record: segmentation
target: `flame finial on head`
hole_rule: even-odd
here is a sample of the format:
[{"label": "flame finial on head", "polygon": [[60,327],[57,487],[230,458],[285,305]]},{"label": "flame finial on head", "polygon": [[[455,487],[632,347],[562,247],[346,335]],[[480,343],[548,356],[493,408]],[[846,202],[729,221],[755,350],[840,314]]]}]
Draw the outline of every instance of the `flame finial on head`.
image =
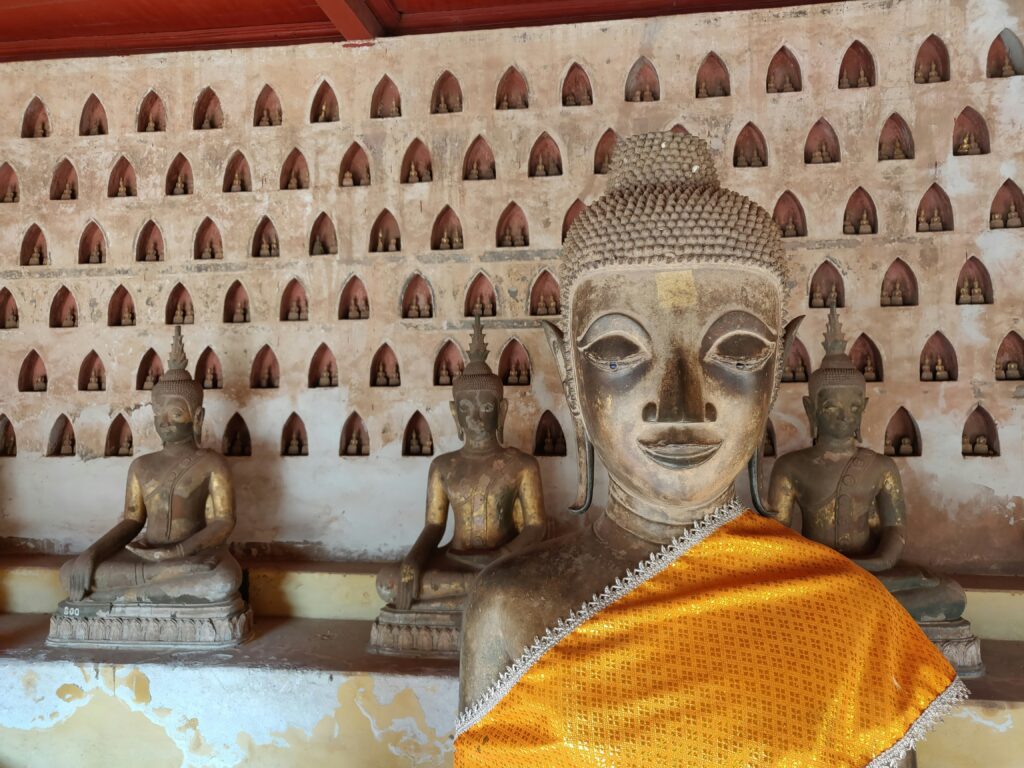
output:
[{"label": "flame finial on head", "polygon": [[191,413],[194,417],[203,404],[204,392],[200,385],[187,370],[188,359],[185,353],[181,326],[176,324],[168,361],[168,370],[159,378],[152,391],[152,397],[154,401],[167,397],[180,397],[186,400],[190,408]]},{"label": "flame finial on head", "polygon": [[866,388],[866,382],[863,375],[856,367],[846,351],[846,342],[834,300],[830,304],[830,310],[822,345],[826,353],[819,368],[810,375],[808,383],[810,397],[813,403],[817,403],[817,395],[822,389],[840,387],[856,388],[863,392]]},{"label": "flame finial on head", "polygon": [[172,340],[171,351],[168,358],[169,370],[186,370],[188,365],[188,360],[184,348],[182,332],[180,325],[175,325],[174,334]]},{"label": "flame finial on head", "polygon": [[825,331],[823,335],[823,341],[822,345],[827,357],[828,355],[845,355],[846,351],[846,340],[842,330],[842,326],[839,319],[835,301],[833,299],[830,303],[830,309]]},{"label": "flame finial on head", "polygon": [[462,374],[455,379],[453,385],[453,396],[457,397],[460,393],[480,391],[488,391],[493,393],[499,398],[503,397],[503,385],[500,377],[494,373],[486,361],[488,354],[488,348],[485,341],[480,316],[475,315],[473,334],[469,350],[469,356],[470,360]]}]

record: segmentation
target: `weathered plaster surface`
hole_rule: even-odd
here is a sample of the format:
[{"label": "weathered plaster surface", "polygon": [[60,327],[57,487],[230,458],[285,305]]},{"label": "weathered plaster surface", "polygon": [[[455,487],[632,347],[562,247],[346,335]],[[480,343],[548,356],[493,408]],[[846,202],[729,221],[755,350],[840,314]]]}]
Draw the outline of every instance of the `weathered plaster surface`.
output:
[{"label": "weathered plaster surface", "polygon": [[[216,446],[232,413],[242,413],[254,440],[252,458],[231,460],[239,491],[239,542],[299,544],[326,558],[386,558],[407,549],[421,525],[427,459],[400,456],[403,427],[416,408],[427,416],[438,452],[459,444],[447,407],[448,392],[429,381],[434,355],[448,337],[467,344],[462,292],[479,269],[493,278],[500,308],[488,337],[494,358],[512,335],[524,342],[534,367],[530,388],[511,388],[506,442],[529,451],[540,413],[551,408],[568,434],[571,427],[542,333],[527,312],[528,289],[542,268],[554,266],[564,215],[575,199],[593,200],[605,181],[592,173],[594,148],[607,127],[624,134],[682,124],[718,149],[721,180],[772,209],[783,190],[794,191],[806,212],[810,237],[787,241],[792,269],[791,313],[805,311],[809,278],[824,259],[834,262],[846,282],[845,326],[851,339],[866,331],[882,352],[886,381],[871,386],[864,441],[880,451],[887,421],[900,405],[908,408],[922,432],[924,456],[901,460],[910,506],[909,558],[946,569],[1019,571],[1024,501],[1017,469],[1024,459],[1021,407],[1014,384],[991,380],[999,340],[1022,325],[1020,270],[1024,230],[989,231],[989,203],[1006,177],[1024,185],[1024,78],[987,79],[983,68],[990,43],[1005,26],[1024,36],[1020,4],[982,0],[885,0],[778,10],[380,40],[369,46],[324,45],[0,65],[0,159],[16,167],[24,200],[0,207],[0,285],[14,293],[23,318],[19,330],[0,331],[0,402],[17,429],[19,455],[0,461],[0,534],[59,550],[78,550],[97,537],[118,516],[128,458],[101,458],[107,427],[118,412],[126,414],[139,452],[157,447],[146,394],[133,388],[139,361],[149,346],[166,356],[165,301],[176,282],[185,283],[196,304],[196,324],[185,331],[191,363],[210,345],[222,361],[227,388],[207,394],[207,443]],[[1001,457],[963,460],[959,451],[964,418],[980,401],[998,422]],[[936,329],[948,336],[959,358],[960,381],[940,385],[918,382],[920,348]],[[985,116],[993,143],[991,155],[956,159],[951,153],[953,119],[968,104]],[[897,255],[911,265],[919,283],[921,306],[894,310],[877,306],[882,274]],[[952,300],[964,256],[978,255],[997,287],[993,306],[957,307]],[[918,235],[913,229],[918,200],[937,181],[953,201],[955,232]],[[912,84],[917,46],[935,32],[951,52],[952,81],[927,87]],[[808,443],[799,385],[782,391],[773,420],[782,452]],[[904,162],[876,162],[877,133],[895,110],[912,128],[917,158]],[[763,81],[770,58],[783,43],[798,57],[803,73],[803,93],[766,95]],[[878,86],[837,91],[839,61],[856,38],[874,55]],[[880,233],[869,237],[840,236],[845,201],[862,185],[878,206]],[[802,156],[807,131],[824,116],[840,136],[842,163],[805,167]],[[399,318],[401,287],[419,269],[434,287],[435,318],[410,322]],[[662,101],[637,104],[623,102],[624,78],[641,53],[659,70]],[[731,76],[731,97],[695,100],[694,77],[701,61],[712,49],[725,61]],[[531,230],[528,250],[494,249],[496,220],[511,199],[524,208]],[[736,137],[749,120],[765,135],[770,157],[766,168],[733,168],[728,163]],[[575,461],[541,459],[549,508],[559,515],[573,494]],[[335,320],[341,284],[353,272],[367,283],[371,320],[351,324]],[[353,140],[369,152],[374,184],[366,189],[338,189],[338,163]],[[497,156],[497,181],[462,182],[463,153],[480,133]],[[531,86],[529,110],[495,111],[495,84],[514,63]],[[444,205],[451,205],[462,221],[465,251],[429,251],[430,228]],[[342,376],[338,389],[307,389],[305,376],[314,350],[325,341],[337,356]],[[371,223],[386,206],[400,222],[404,249],[398,254],[367,254]],[[529,149],[544,130],[561,148],[564,176],[528,178]],[[366,420],[373,455],[357,460],[338,457],[340,427],[353,409]],[[595,92],[593,107],[562,108],[559,83],[574,60],[587,70]],[[369,388],[370,358],[381,343],[390,342],[401,362],[402,388]],[[462,114],[429,115],[433,82],[447,68],[459,78],[465,100]],[[416,137],[433,153],[434,182],[399,185],[401,157]],[[193,101],[207,85],[215,87],[226,113],[223,131],[191,131]],[[54,265],[36,270],[17,266],[22,236],[32,222],[45,230]],[[282,365],[281,389],[265,391],[247,387],[252,358],[269,343]],[[404,114],[400,119],[369,120],[371,92],[385,73],[399,86]],[[99,222],[109,242],[108,264],[77,266],[77,241],[90,218]],[[160,265],[133,262],[135,237],[149,217],[163,230],[168,260]],[[192,261],[192,237],[205,215],[214,218],[224,239],[224,261]],[[169,112],[167,133],[135,133],[136,109],[150,87],[161,95]],[[277,321],[281,290],[297,276],[310,293],[310,323]],[[106,198],[107,175],[122,152],[134,163],[141,191],[136,199]],[[17,392],[17,370],[31,348],[43,355],[52,384],[46,394]],[[78,169],[82,199],[64,203],[47,199],[52,170],[67,155]],[[332,216],[340,239],[338,256],[306,256],[310,227],[321,210]],[[54,135],[44,140],[18,139],[23,109],[35,94],[47,103]],[[49,329],[49,302],[62,284],[73,290],[82,315],[78,329]],[[118,283],[132,291],[140,318],[135,328],[107,328],[106,305]],[[72,419],[78,440],[77,458],[44,457],[50,427],[62,412]],[[256,192],[232,195],[220,192],[226,161],[242,148],[252,169]],[[272,217],[281,240],[281,259],[253,260],[248,255],[253,230],[264,213]],[[162,194],[166,170],[178,151],[190,158],[197,194],[182,198]],[[308,457],[279,457],[281,429],[292,410],[304,418],[311,445]],[[309,125],[309,101],[325,77],[338,92],[341,122]],[[264,83],[274,86],[283,103],[283,126],[252,128],[253,104]],[[253,323],[227,326],[221,320],[225,291],[238,278],[250,294]],[[311,190],[278,191],[280,165],[295,146],[310,164]],[[100,97],[110,122],[109,137],[77,137],[79,113],[91,92]],[[77,370],[90,348],[100,353],[110,382],[105,393],[77,392]],[[800,335],[817,362],[824,313],[811,310]]]}]

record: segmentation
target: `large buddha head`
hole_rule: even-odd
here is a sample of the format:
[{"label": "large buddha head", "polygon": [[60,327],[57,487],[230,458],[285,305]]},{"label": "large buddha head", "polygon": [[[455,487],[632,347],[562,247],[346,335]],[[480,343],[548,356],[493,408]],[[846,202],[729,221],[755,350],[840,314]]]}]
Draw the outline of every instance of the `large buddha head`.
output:
[{"label": "large buddha head", "polygon": [[576,427],[581,481],[576,510],[589,506],[594,449],[610,475],[613,493],[625,494],[671,517],[671,510],[707,505],[727,493],[760,444],[780,377],[789,333],[784,324],[785,275],[779,230],[766,211],[742,195],[720,187],[706,143],[696,137],[674,133],[651,133],[620,140],[612,161],[608,191],[576,219],[564,243],[560,268],[563,296],[562,326],[546,325]]},{"label": "large buddha head", "polygon": [[168,362],[168,368],[152,389],[152,399],[155,427],[164,445],[191,441],[199,445],[205,413],[203,406],[204,390],[187,370],[188,360],[184,350],[181,327],[176,325]]}]

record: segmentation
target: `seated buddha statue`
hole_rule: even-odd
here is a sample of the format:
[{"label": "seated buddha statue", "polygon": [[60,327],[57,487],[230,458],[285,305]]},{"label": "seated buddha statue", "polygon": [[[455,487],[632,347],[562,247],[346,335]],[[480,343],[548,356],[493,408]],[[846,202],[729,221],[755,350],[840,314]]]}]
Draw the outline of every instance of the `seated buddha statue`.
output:
[{"label": "seated buddha statue", "polygon": [[[964,590],[952,579],[932,574],[918,566],[901,560],[906,538],[906,502],[898,466],[893,459],[860,445],[861,420],[867,403],[865,379],[846,353],[846,342],[834,303],[831,307],[823,344],[826,354],[819,368],[811,374],[804,406],[811,425],[813,446],[780,456],[772,470],[767,507],[771,516],[812,540],[840,552],[877,577],[949,657],[962,676],[981,674],[980,646],[962,617],[966,600]],[[914,453],[910,440],[899,448],[901,454]]]},{"label": "seated buddha statue", "polygon": [[[503,395],[503,383],[486,362],[487,351],[479,315],[475,316],[469,363],[452,384],[451,411],[464,444],[459,450],[434,457],[428,473],[425,527],[402,562],[386,566],[377,577],[377,591],[386,604],[372,630],[370,646],[379,651],[418,654],[458,655],[458,630],[466,597],[480,570],[495,559],[521,550],[545,538],[547,526],[538,460],[514,448],[502,445],[502,434],[508,404]],[[439,547],[445,532],[450,507],[454,520],[451,542]]]},{"label": "seated buddha statue", "polygon": [[241,567],[228,550],[228,539],[235,525],[234,488],[228,467],[221,454],[199,447],[204,417],[204,388],[188,373],[180,326],[176,325],[168,369],[152,388],[153,421],[164,448],[137,458],[130,464],[122,519],[101,538],[61,568],[60,579],[69,596],[59,607],[51,622],[49,643],[59,645],[85,645],[219,647],[234,645],[245,639],[251,631],[251,614],[238,592],[242,577]]},{"label": "seated buddha statue", "polygon": [[579,479],[575,511],[584,512],[594,501],[594,469],[598,457],[610,478],[607,502],[576,530],[496,561],[479,573],[464,618],[455,768],[711,766],[892,766],[905,759],[918,735],[966,694],[953,669],[879,581],[838,553],[808,541],[778,522],[741,507],[733,487],[760,446],[797,322],[784,320],[789,281],[780,233],[770,214],[747,198],[720,186],[708,146],[695,136],[665,132],[621,138],[614,151],[607,191],[575,219],[562,246],[559,272],[563,318],[545,326],[575,426]]}]

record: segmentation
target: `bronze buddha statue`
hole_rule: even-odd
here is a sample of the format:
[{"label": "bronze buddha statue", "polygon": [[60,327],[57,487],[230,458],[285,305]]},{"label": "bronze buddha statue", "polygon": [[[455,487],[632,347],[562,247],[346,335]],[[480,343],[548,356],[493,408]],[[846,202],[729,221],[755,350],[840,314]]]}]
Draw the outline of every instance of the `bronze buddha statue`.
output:
[{"label": "bronze buddha statue", "polygon": [[811,426],[813,446],[780,456],[772,469],[767,505],[769,514],[812,540],[841,552],[878,578],[957,667],[960,676],[977,676],[983,673],[979,643],[962,617],[966,601],[964,590],[951,578],[935,575],[918,566],[901,560],[906,538],[906,500],[896,460],[860,445],[861,422],[867,403],[865,378],[849,358],[836,309],[832,304],[823,343],[826,354],[819,368],[809,376],[809,395],[802,400]]},{"label": "bronze buddha statue", "polygon": [[238,644],[251,633],[251,612],[238,593],[242,577],[241,567],[228,550],[228,539],[235,525],[234,489],[229,469],[221,454],[199,447],[204,417],[203,389],[188,372],[180,327],[176,325],[168,369],[151,390],[155,426],[164,448],[137,458],[130,465],[122,520],[90,547],[62,567],[59,576],[70,598],[61,602],[51,622],[48,643],[56,645],[222,647]]},{"label": "bronze buddha statue", "polygon": [[[429,470],[425,526],[404,560],[386,567],[377,576],[377,591],[386,604],[371,631],[371,647],[379,651],[412,654],[458,655],[459,630],[466,597],[479,571],[497,558],[521,550],[545,538],[547,527],[539,466],[535,458],[512,447],[502,446],[502,433],[508,405],[500,377],[492,372],[486,361],[487,351],[479,315],[475,316],[469,363],[452,384],[451,412],[464,445],[459,450],[434,457]],[[454,518],[453,539],[441,547],[450,509]]]}]

